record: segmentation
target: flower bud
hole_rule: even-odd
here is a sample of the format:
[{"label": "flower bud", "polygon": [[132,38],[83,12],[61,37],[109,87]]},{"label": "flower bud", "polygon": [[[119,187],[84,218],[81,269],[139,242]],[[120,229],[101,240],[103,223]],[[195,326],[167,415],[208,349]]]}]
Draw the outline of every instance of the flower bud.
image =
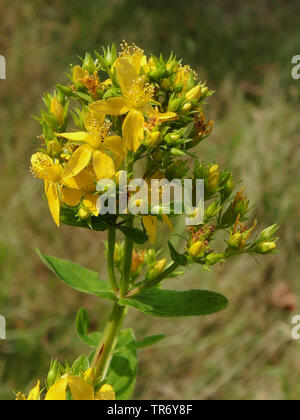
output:
[{"label": "flower bud", "polygon": [[47,387],[49,388],[57,382],[61,377],[61,373],[58,361],[56,360],[52,360],[51,363],[49,371],[47,377]]},{"label": "flower bud", "polygon": [[257,253],[264,254],[270,253],[275,250],[277,246],[275,242],[261,242],[263,243],[259,243],[254,249]]},{"label": "flower bud", "polygon": [[56,157],[60,155],[61,151],[61,146],[58,141],[54,140],[53,140],[49,142],[47,148],[48,153],[53,157]]},{"label": "flower bud", "polygon": [[203,257],[204,255],[205,247],[202,241],[197,241],[189,248],[188,252],[191,257],[196,258]]},{"label": "flower bud", "polygon": [[146,139],[145,137],[144,143],[146,146],[150,146],[154,148],[157,147],[160,143],[161,139],[161,135],[159,131],[154,131],[152,132],[147,134]]},{"label": "flower bud", "polygon": [[84,68],[82,69],[88,70],[89,74],[93,74],[96,70],[96,66],[94,61],[91,55],[92,54],[87,53],[84,59],[82,67]]},{"label": "flower bud", "polygon": [[235,186],[232,175],[227,181],[223,188],[222,193],[223,198],[225,199],[229,197],[234,189]]},{"label": "flower bud", "polygon": [[275,234],[279,227],[277,224],[275,224],[263,230],[260,235],[259,240],[262,241],[267,241]]},{"label": "flower bud", "polygon": [[200,85],[198,85],[196,86],[187,92],[186,97],[188,100],[193,101],[198,101],[202,95],[202,89]]},{"label": "flower bud", "polygon": [[170,99],[168,106],[168,111],[175,112],[179,109],[183,100],[182,98],[177,98],[173,99]]},{"label": "flower bud", "polygon": [[213,265],[219,262],[225,261],[224,260],[224,255],[222,254],[216,254],[212,253],[208,255],[207,255],[205,260],[207,265]]},{"label": "flower bud", "polygon": [[192,109],[192,105],[191,102],[187,102],[182,106],[181,110],[182,112],[186,112],[186,113],[190,111]]},{"label": "flower bud", "polygon": [[162,259],[158,261],[155,266],[154,269],[157,270],[158,274],[160,274],[165,268],[167,261],[166,259]]},{"label": "flower bud", "polygon": [[75,84],[82,81],[83,78],[85,74],[84,70],[78,65],[74,67],[73,72],[73,80]]},{"label": "flower bud", "polygon": [[219,212],[219,203],[216,201],[215,201],[206,209],[205,214],[205,221],[208,221],[213,217]]},{"label": "flower bud", "polygon": [[185,155],[185,152],[177,148],[172,148],[171,151],[172,156],[176,157],[180,157]]},{"label": "flower bud", "polygon": [[219,186],[219,166],[217,165],[213,165],[209,170],[208,179],[207,186],[208,184],[208,189],[209,193],[212,193],[216,191]]},{"label": "flower bud", "polygon": [[238,249],[242,246],[243,242],[243,236],[241,233],[237,232],[232,235],[231,236],[228,242],[228,247],[232,249]]},{"label": "flower bud", "polygon": [[119,263],[122,263],[124,255],[124,252],[123,243],[116,243],[114,253],[114,262],[117,266],[121,264]]},{"label": "flower bud", "polygon": [[80,208],[78,213],[78,217],[82,220],[86,220],[90,218],[91,214],[89,210],[85,208]]},{"label": "flower bud", "polygon": [[161,89],[165,91],[168,91],[171,87],[171,83],[170,79],[164,78],[166,79],[163,79],[160,85]]},{"label": "flower bud", "polygon": [[62,125],[64,120],[64,108],[58,100],[58,99],[54,97],[51,102],[51,105],[50,110],[52,114],[54,114],[58,121],[59,121],[60,125]]}]

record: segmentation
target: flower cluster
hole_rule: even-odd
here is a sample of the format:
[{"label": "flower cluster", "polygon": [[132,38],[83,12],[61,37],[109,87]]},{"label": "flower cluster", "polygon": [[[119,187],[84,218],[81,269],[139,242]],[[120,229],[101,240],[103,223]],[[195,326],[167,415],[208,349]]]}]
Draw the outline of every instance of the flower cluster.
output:
[{"label": "flower cluster", "polygon": [[[107,251],[108,282],[101,281],[97,273],[67,261],[39,254],[43,261],[56,275],[72,288],[113,302],[113,308],[103,332],[89,332],[90,322],[87,310],[80,308],[77,318],[77,330],[80,337],[93,350],[89,357],[81,356],[71,368],[52,362],[46,385],[46,400],[65,399],[115,399],[128,399],[133,390],[138,368],[137,349],[156,343],[165,336],[159,335],[137,341],[132,329],[120,330],[129,307],[151,316],[164,317],[195,316],[207,315],[225,309],[228,303],[226,297],[211,291],[197,290],[179,291],[162,289],[161,284],[165,279],[184,274],[176,270],[198,263],[207,271],[212,266],[244,253],[252,255],[275,253],[277,224],[272,225],[253,238],[257,222],[248,222],[251,207],[243,186],[236,191],[233,173],[223,170],[214,162],[199,162],[196,147],[212,132],[213,122],[205,116],[204,107],[206,100],[212,93],[191,68],[185,65],[172,54],[167,60],[162,57],[146,56],[140,48],[123,42],[119,54],[114,46],[103,50],[102,54],[86,54],[80,65],[71,66],[68,85],[57,85],[53,95],[45,94],[44,99],[46,108],[38,119],[42,127],[41,146],[31,159],[31,171],[37,178],[44,179],[46,196],[53,219],[57,225],[63,224],[108,232]],[[160,256],[161,252],[143,245],[149,242],[155,244],[159,222],[164,222],[171,232],[176,231],[179,201],[175,193],[167,195],[167,203],[152,203],[152,191],[156,190],[159,202],[164,195],[169,181],[176,181],[181,191],[189,181],[189,190],[196,199],[196,208],[189,204],[187,213],[193,224],[178,232],[184,243],[181,253],[168,241],[171,262]],[[126,188],[125,212],[121,205],[110,213],[101,211],[112,198],[121,203],[124,193],[122,178],[125,174],[126,182],[133,180],[137,166],[147,193],[139,194],[143,186],[137,185],[138,193]],[[17,399],[43,399],[39,382],[27,398],[19,392]],[[203,184],[202,207],[198,207],[198,180]],[[219,232],[226,243],[221,249],[215,250]],[[116,242],[117,230],[124,235],[124,242]],[[131,204],[142,211],[131,212]],[[204,209],[202,218],[198,218],[200,209]],[[170,211],[165,212],[165,204]]]},{"label": "flower cluster", "polygon": [[[173,55],[167,60],[153,56],[147,58],[142,50],[134,45],[124,43],[119,55],[114,46],[103,51],[102,55],[96,53],[95,59],[88,53],[81,64],[71,67],[71,72],[68,76],[71,82],[68,86],[58,85],[53,95],[48,94],[43,97],[47,110],[43,110],[39,119],[44,133],[39,137],[44,145],[31,157],[31,171],[36,177],[45,180],[45,191],[51,213],[55,222],[59,226],[61,221],[68,223],[66,214],[74,216],[73,221],[91,223],[91,219],[99,214],[96,203],[100,193],[95,186],[100,179],[116,179],[119,170],[127,168],[130,160],[131,166],[137,161],[145,158],[147,163],[144,174],[146,181],[156,174],[163,177],[172,175],[183,178],[188,168],[182,158],[189,157],[189,150],[193,148],[211,132],[213,121],[206,121],[203,110],[203,105],[206,98],[212,94],[204,83],[198,82],[196,73],[188,66],[183,66],[179,60]],[[143,217],[143,223],[151,238],[155,237],[157,217]]]},{"label": "flower cluster", "polygon": [[45,386],[46,387],[41,387],[41,383],[39,380],[35,387],[31,390],[27,396],[20,392],[16,393],[16,400],[25,400],[30,401],[35,400],[56,401],[73,400],[77,401],[84,400],[115,400],[115,393],[112,387],[107,384],[100,385],[95,382],[92,367],[84,371],[83,368],[87,361],[84,357],[80,357],[77,361],[75,361],[72,367],[68,366],[64,367],[56,360],[52,361]]}]

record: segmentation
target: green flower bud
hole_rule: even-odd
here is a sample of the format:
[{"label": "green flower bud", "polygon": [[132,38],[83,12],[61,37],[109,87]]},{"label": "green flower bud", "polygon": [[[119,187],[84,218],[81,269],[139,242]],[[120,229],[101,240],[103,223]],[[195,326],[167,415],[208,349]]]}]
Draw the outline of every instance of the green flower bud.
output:
[{"label": "green flower bud", "polygon": [[185,152],[177,148],[172,148],[171,151],[172,156],[179,157],[184,156],[185,154]]},{"label": "green flower bud", "polygon": [[168,106],[168,111],[175,112],[179,109],[182,103],[183,99],[181,98],[176,98],[174,99],[170,99]]},{"label": "green flower bud", "polygon": [[61,377],[61,373],[58,361],[56,360],[52,360],[51,362],[50,369],[47,376],[47,387],[49,388],[57,382]]},{"label": "green flower bud", "polygon": [[261,242],[263,243],[259,243],[254,249],[257,253],[261,254],[265,254],[273,252],[276,248],[277,246],[275,242]]},{"label": "green flower bud", "polygon": [[237,232],[232,235],[231,236],[228,242],[228,247],[232,249],[238,249],[242,246],[243,242],[243,236],[241,233]]},{"label": "green flower bud", "polygon": [[224,259],[224,255],[222,254],[216,254],[212,253],[212,254],[207,255],[205,260],[207,265],[213,265],[219,262],[221,262],[225,261]]},{"label": "green flower bud", "polygon": [[234,189],[235,186],[232,175],[227,181],[222,191],[223,198],[225,199],[229,197]]},{"label": "green flower bud", "polygon": [[215,201],[206,209],[204,218],[206,222],[208,221],[218,213],[220,208],[219,203],[216,201]]},{"label": "green flower bud", "polygon": [[88,70],[89,73],[92,74],[96,71],[96,66],[94,61],[91,55],[92,54],[87,53],[84,59],[82,67],[83,69]]},{"label": "green flower bud", "polygon": [[58,141],[54,140],[53,140],[48,143],[47,148],[48,153],[53,157],[58,157],[60,155],[62,148]]},{"label": "green flower bud", "polygon": [[275,234],[279,227],[277,224],[275,224],[263,230],[260,235],[259,240],[262,241],[267,241]]},{"label": "green flower bud", "polygon": [[191,102],[187,102],[182,106],[181,110],[182,112],[186,112],[186,113],[190,111],[192,109],[192,105]]},{"label": "green flower bud", "polygon": [[171,87],[172,84],[171,83],[170,79],[164,78],[166,79],[163,79],[160,85],[161,89],[165,91],[168,91]]}]

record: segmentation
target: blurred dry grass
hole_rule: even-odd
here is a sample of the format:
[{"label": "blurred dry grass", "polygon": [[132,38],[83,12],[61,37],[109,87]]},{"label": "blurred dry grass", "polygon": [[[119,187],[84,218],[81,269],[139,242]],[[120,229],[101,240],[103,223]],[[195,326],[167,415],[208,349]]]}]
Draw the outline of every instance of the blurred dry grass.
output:
[{"label": "blurred dry grass", "polygon": [[[197,67],[217,90],[209,108],[216,120],[214,135],[200,147],[200,156],[232,168],[238,178],[242,179],[251,199],[257,206],[253,213],[264,226],[277,221],[281,226],[279,256],[261,259],[259,265],[248,257],[233,261],[209,274],[196,270],[188,273],[184,280],[174,282],[174,287],[183,288],[200,286],[220,291],[230,298],[229,310],[203,319],[164,320],[148,318],[132,311],[126,324],[137,326],[137,337],[159,332],[167,332],[168,338],[157,346],[140,353],[140,373],[135,398],[244,399],[300,399],[298,349],[300,343],[291,340],[290,314],[275,306],[271,297],[278,284],[285,282],[295,296],[300,297],[298,268],[299,260],[299,108],[296,104],[299,93],[297,82],[291,83],[280,65],[281,60],[288,65],[290,58],[287,45],[277,45],[278,35],[271,32],[273,27],[281,28],[294,46],[299,45],[300,34],[292,26],[298,5],[292,1],[287,8],[280,0],[272,15],[265,15],[266,33],[261,22],[271,2],[263,1],[255,6],[233,7],[231,1],[226,1],[226,7],[207,8],[199,17],[203,29],[191,18],[199,12],[196,2],[184,9],[185,23],[178,27],[179,11],[167,10],[175,19],[167,33],[164,19],[159,13],[159,3],[120,0],[106,1],[74,1],[72,8],[59,1],[44,2],[33,0],[17,7],[7,0],[0,0],[1,10],[5,10],[5,19],[1,17],[0,54],[6,55],[8,80],[0,82],[0,116],[1,138],[0,147],[1,205],[0,232],[0,314],[7,316],[9,340],[0,343],[0,399],[12,398],[11,389],[26,389],[45,374],[51,356],[72,360],[85,349],[76,337],[74,322],[78,306],[84,306],[90,311],[95,327],[104,321],[110,305],[72,291],[57,281],[40,263],[34,251],[35,246],[50,254],[64,257],[105,273],[102,252],[102,236],[96,233],[63,227],[59,232],[52,223],[45,201],[41,199],[42,185],[33,179],[28,171],[30,155],[36,146],[35,138],[40,130],[30,116],[39,112],[41,94],[60,80],[70,61],[74,62],[76,54],[122,37],[136,40],[149,49],[173,49]],[[239,45],[230,45],[230,41],[239,36],[239,25],[260,28],[257,37],[243,35],[244,49]],[[209,32],[210,24],[222,16],[217,33]],[[256,79],[255,53],[261,74],[266,78]],[[266,62],[263,61],[262,47],[267,48]],[[226,49],[222,50],[222,34],[226,39]],[[284,24],[290,16],[290,33]],[[238,57],[237,69],[230,64]],[[201,59],[205,50],[209,51],[205,60]],[[248,11],[252,19],[247,20]]]}]

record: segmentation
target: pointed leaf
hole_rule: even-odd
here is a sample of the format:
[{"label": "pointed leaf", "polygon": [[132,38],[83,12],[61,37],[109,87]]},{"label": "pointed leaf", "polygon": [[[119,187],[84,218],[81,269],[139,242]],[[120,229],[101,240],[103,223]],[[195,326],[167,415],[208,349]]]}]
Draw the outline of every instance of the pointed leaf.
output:
[{"label": "pointed leaf", "polygon": [[72,288],[80,292],[96,295],[104,299],[113,300],[117,300],[113,292],[112,292],[109,284],[99,279],[98,273],[85,268],[81,266],[65,260],[53,257],[43,255],[42,253],[37,250],[37,252],[41,259],[48,268],[55,273],[57,277],[63,281]]},{"label": "pointed leaf", "polygon": [[222,310],[226,308],[228,304],[227,299],[223,296],[214,292],[202,290],[178,291],[158,289],[159,288],[152,288],[130,298],[125,298],[120,300],[118,304],[130,306],[146,314],[159,317],[172,317],[193,316],[208,315]]}]

